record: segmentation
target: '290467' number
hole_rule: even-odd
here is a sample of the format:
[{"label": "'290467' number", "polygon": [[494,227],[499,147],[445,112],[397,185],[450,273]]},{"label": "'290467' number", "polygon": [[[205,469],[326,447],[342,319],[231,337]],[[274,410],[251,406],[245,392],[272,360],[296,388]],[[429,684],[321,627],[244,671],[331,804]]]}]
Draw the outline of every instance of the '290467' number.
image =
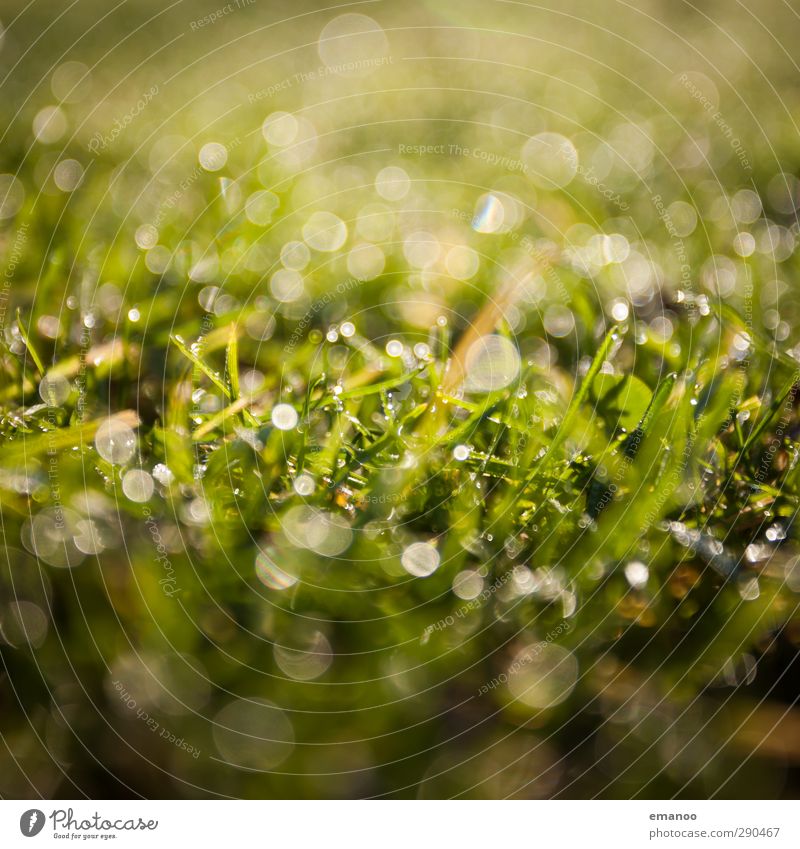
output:
[{"label": "'290467' number", "polygon": [[770,838],[778,836],[780,829],[779,827],[772,828],[772,827],[741,827],[737,830],[736,837],[765,837]]}]

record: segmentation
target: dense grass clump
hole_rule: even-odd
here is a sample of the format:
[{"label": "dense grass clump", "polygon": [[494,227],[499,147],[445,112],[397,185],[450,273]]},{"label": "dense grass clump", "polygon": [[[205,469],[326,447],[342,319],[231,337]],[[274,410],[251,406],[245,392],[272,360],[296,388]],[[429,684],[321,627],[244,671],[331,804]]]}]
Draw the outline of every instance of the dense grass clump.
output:
[{"label": "dense grass clump", "polygon": [[[2,709],[10,778],[0,772],[0,793],[30,795],[432,796],[739,795],[756,779],[768,795],[784,792],[786,778],[769,731],[794,697],[786,677],[798,640],[798,374],[797,305],[785,296],[797,277],[794,159],[767,160],[768,141],[748,134],[747,165],[691,90],[701,78],[672,75],[632,114],[619,112],[634,75],[547,84],[528,80],[524,102],[504,78],[453,116],[446,72],[430,69],[432,84],[416,94],[408,62],[370,60],[372,87],[337,70],[322,45],[327,72],[302,83],[343,89],[275,88],[279,98],[225,76],[196,104],[162,82],[114,136],[101,110],[65,96],[57,108],[70,129],[48,143],[46,130],[10,129],[0,237],[6,259],[0,350],[0,490],[4,553],[0,568],[0,646],[5,670]],[[397,51],[417,44],[401,27],[392,43]],[[507,63],[527,55],[508,33]],[[463,90],[483,79],[464,69]]]}]

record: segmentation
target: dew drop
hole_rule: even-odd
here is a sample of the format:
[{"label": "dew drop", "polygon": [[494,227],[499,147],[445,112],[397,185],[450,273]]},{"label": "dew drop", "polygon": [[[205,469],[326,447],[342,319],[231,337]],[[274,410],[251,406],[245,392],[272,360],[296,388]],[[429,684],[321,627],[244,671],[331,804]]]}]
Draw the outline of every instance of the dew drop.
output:
[{"label": "dew drop", "polygon": [[272,409],[271,419],[274,426],[280,430],[287,431],[294,429],[297,424],[299,419],[297,411],[290,404],[278,404]]},{"label": "dew drop", "polygon": [[466,357],[466,374],[465,387],[468,391],[486,393],[504,388],[513,382],[520,372],[521,358],[515,345],[508,339],[495,333],[479,338],[470,348]]},{"label": "dew drop", "polygon": [[123,475],[122,484],[123,492],[128,499],[137,503],[145,503],[150,499],[154,491],[154,482],[152,477],[147,471],[140,469],[131,469]]},{"label": "dew drop", "polygon": [[305,497],[312,495],[315,489],[315,482],[313,477],[309,474],[303,473],[296,478],[293,483],[294,491],[299,495]]},{"label": "dew drop", "polygon": [[440,556],[434,545],[426,542],[418,542],[410,545],[405,549],[401,557],[401,563],[404,569],[411,575],[417,577],[427,577],[434,573],[440,565]]},{"label": "dew drop", "polygon": [[453,451],[453,455],[454,459],[461,462],[467,460],[470,454],[470,450],[468,446],[464,445],[457,445]]},{"label": "dew drop", "polygon": [[508,686],[513,696],[524,704],[534,708],[543,709],[553,707],[563,702],[574,689],[578,675],[578,663],[573,653],[558,645],[543,640],[522,649],[515,657],[508,670]]},{"label": "dew drop", "polygon": [[48,372],[41,381],[39,387],[39,393],[43,402],[49,406],[57,407],[63,404],[67,399],[71,391],[71,385],[67,379],[63,375],[56,373]]},{"label": "dew drop", "polygon": [[136,437],[134,432],[125,422],[115,418],[110,418],[101,424],[95,437],[95,447],[102,458],[108,462],[117,465],[126,464],[133,456],[136,449]]}]

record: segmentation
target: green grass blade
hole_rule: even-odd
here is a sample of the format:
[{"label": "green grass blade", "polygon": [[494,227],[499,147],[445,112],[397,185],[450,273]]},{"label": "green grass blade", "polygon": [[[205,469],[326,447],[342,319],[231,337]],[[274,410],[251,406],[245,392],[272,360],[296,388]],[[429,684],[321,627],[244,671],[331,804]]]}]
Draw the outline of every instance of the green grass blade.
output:
[{"label": "green grass blade", "polygon": [[187,359],[191,362],[230,400],[231,394],[229,387],[221,376],[216,371],[203,361],[201,357],[193,351],[177,336],[171,335],[170,340]]},{"label": "green grass blade", "polygon": [[22,318],[20,309],[17,309],[17,324],[20,335],[40,375],[44,377],[45,371],[45,367],[41,358],[31,338],[26,329]]}]

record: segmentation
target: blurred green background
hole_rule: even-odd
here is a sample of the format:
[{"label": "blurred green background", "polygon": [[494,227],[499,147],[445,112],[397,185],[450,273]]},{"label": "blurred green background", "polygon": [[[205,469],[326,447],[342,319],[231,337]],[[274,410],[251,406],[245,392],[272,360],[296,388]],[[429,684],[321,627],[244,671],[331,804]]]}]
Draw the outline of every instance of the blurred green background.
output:
[{"label": "blurred green background", "polygon": [[[0,254],[2,258],[0,677],[0,795],[7,797],[616,797],[795,796],[798,790],[797,699],[797,418],[791,393],[798,360],[798,12],[784,2],[370,2],[325,6],[303,2],[1,2],[0,7]],[[703,446],[675,490],[658,498],[659,454],[636,480],[612,527],[591,511],[607,446],[637,425],[655,388],[677,371],[685,396],[659,434],[666,452],[695,425],[690,403],[710,415],[696,427]],[[473,362],[471,402],[447,423],[453,441],[414,442],[414,423],[434,392],[436,367],[486,303],[512,284],[518,288],[497,338],[513,338],[520,384],[494,384]],[[594,389],[546,481],[504,525],[505,491],[538,459],[612,323],[624,324],[624,340],[602,369],[611,382],[634,374],[622,402]],[[496,426],[519,414],[532,431],[524,440]],[[248,392],[259,400],[226,421],[220,412]],[[131,409],[134,420],[102,430],[103,416]],[[393,385],[362,397],[357,390],[381,380]],[[656,517],[641,534],[632,531],[651,507]]]}]

